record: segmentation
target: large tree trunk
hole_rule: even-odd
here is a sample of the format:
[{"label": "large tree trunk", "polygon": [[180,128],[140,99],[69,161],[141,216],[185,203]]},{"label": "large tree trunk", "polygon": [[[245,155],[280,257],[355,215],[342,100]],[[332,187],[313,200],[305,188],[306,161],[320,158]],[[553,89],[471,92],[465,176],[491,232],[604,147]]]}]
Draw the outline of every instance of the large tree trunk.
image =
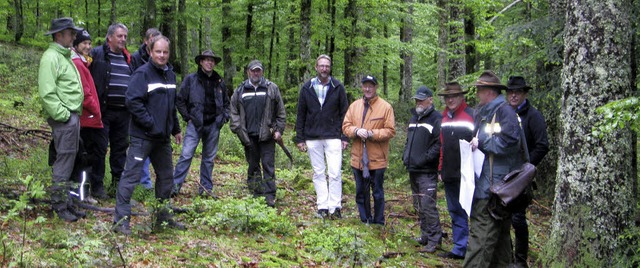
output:
[{"label": "large tree trunk", "polygon": [[12,23],[13,25],[12,29],[14,33],[14,40],[15,42],[19,42],[24,33],[23,8],[23,4],[22,0],[13,0],[14,9],[15,13],[14,14]]},{"label": "large tree trunk", "polygon": [[179,56],[180,70],[182,77],[186,77],[189,74],[188,61],[189,52],[188,47],[188,32],[186,20],[186,0],[178,0],[178,12],[179,16],[178,25],[178,32],[180,33],[180,37],[176,36],[178,44],[178,50],[180,54]]},{"label": "large tree trunk", "polygon": [[309,64],[311,60],[311,18],[311,0],[301,0],[300,19],[300,52],[301,64],[298,72],[300,77],[301,81],[305,81],[310,78],[310,68]]},{"label": "large tree trunk", "polygon": [[177,73],[181,73],[179,63],[176,62],[177,54],[177,46],[175,28],[176,8],[176,4],[174,0],[163,2],[161,4],[162,21],[160,27],[160,31],[171,41],[170,46],[170,56],[169,61],[174,67],[174,71]]},{"label": "large tree trunk", "polygon": [[634,144],[631,131],[627,128],[597,136],[592,133],[592,126],[603,120],[602,116],[596,113],[596,108],[610,101],[630,96],[632,91],[630,54],[632,35],[635,31],[632,26],[630,13],[632,9],[631,0],[569,0],[564,35],[564,66],[562,72],[563,92],[561,119],[562,140],[560,147],[552,233],[548,245],[547,267],[555,266],[582,267],[611,267],[618,237],[631,224],[636,204],[632,194],[634,182],[632,162]]},{"label": "large tree trunk", "polygon": [[[272,19],[271,32],[269,50],[269,62],[271,63],[275,62],[273,60],[274,40],[276,39],[276,32],[277,10],[277,0],[274,0],[274,4],[273,8]],[[272,69],[275,64],[269,64],[267,68],[267,77],[272,77]]]},{"label": "large tree trunk", "polygon": [[447,53],[446,55],[447,48],[448,32],[448,12],[444,12],[448,9],[446,0],[438,0],[437,5],[440,10],[438,20],[438,30],[439,28],[438,37],[438,51],[436,56],[437,58],[437,89],[443,89],[445,85],[446,81]]},{"label": "large tree trunk", "polygon": [[355,40],[356,36],[357,16],[357,0],[348,0],[347,6],[346,6],[344,11],[345,17],[345,22],[343,32],[345,35],[346,47],[344,53],[344,85],[356,88],[358,87],[358,83],[355,78],[354,73],[356,71],[354,67],[355,66],[356,54]]},{"label": "large tree trunk", "polygon": [[476,61],[477,63],[475,43],[474,45],[476,34],[475,19],[472,8],[465,8],[464,23],[465,47],[465,62],[466,66],[465,69],[465,73],[474,73],[477,69]]},{"label": "large tree trunk", "polygon": [[464,21],[461,7],[462,5],[461,0],[449,1],[449,10],[450,14],[449,25],[449,39],[451,51],[451,56],[449,59],[449,73],[448,80],[452,81],[466,74],[465,50]]},{"label": "large tree trunk", "polygon": [[[227,87],[227,94],[230,95],[233,93],[234,86],[233,81],[233,77],[235,74],[235,66],[233,62],[232,56],[233,50],[232,45],[230,40],[232,36],[231,29],[232,18],[229,16],[222,16],[222,30],[221,28],[223,50],[222,52],[224,68],[224,77],[225,83]],[[231,14],[231,7],[230,0],[222,0],[222,14]]]},{"label": "large tree trunk", "polygon": [[116,5],[116,0],[111,0],[110,18],[110,25],[115,24],[117,21],[117,17],[116,10],[117,12]]},{"label": "large tree trunk", "polygon": [[[389,89],[388,82],[388,65],[389,63],[386,57],[383,57],[382,75],[383,85],[383,94],[384,96],[388,96],[388,87]],[[389,36],[388,24],[384,24],[383,29],[384,38],[388,40]]]},{"label": "large tree trunk", "polygon": [[333,60],[333,55],[335,51],[335,39],[336,11],[336,0],[328,0],[330,13],[331,15],[331,32],[329,37],[328,54]]},{"label": "large tree trunk", "polygon": [[411,49],[413,26],[412,13],[413,15],[413,0],[405,0],[406,6],[406,15],[402,20],[402,24],[400,36],[401,41],[403,44],[400,55],[403,60],[400,67],[401,88],[399,92],[399,100],[402,102],[408,102],[412,95],[412,67],[413,55]]},{"label": "large tree trunk", "polygon": [[143,26],[140,30],[141,32],[140,36],[145,36],[147,29],[157,27],[156,22],[156,0],[145,0],[145,5],[143,9],[141,11],[143,19]]},{"label": "large tree trunk", "polygon": [[[295,63],[297,59],[296,49],[295,44],[295,32],[294,27],[288,27],[287,49],[287,61],[285,71],[285,88],[290,88],[297,84],[296,82],[297,80],[297,71]],[[289,20],[294,22],[297,18],[295,17],[296,11],[296,7],[295,2],[289,2],[290,8]]]}]

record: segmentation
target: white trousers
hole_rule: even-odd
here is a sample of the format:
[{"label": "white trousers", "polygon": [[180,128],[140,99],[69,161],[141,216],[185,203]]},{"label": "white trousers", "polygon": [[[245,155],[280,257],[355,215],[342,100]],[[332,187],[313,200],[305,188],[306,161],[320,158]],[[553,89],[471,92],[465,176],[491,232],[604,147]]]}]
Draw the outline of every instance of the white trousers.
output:
[{"label": "white trousers", "polygon": [[341,208],[342,190],[341,170],[342,162],[342,143],[340,139],[327,139],[323,140],[307,140],[306,143],[310,160],[314,173],[313,178],[313,182],[317,197],[317,203],[318,209],[328,209],[330,213],[334,212],[336,208]]}]

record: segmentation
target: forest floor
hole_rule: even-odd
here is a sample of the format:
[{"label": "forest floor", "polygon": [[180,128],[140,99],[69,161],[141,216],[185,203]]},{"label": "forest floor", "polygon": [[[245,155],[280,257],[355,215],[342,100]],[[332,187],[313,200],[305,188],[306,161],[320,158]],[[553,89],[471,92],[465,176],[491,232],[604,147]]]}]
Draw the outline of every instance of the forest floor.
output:
[{"label": "forest floor", "polygon": [[[43,192],[50,183],[50,169],[47,164],[48,127],[40,112],[37,96],[37,64],[42,51],[0,43],[0,93],[4,96],[0,103],[0,215],[0,262],[2,266],[23,266],[112,267],[116,266],[137,267],[422,267],[461,267],[462,261],[439,258],[436,254],[451,249],[451,227],[442,184],[438,188],[438,210],[445,235],[442,248],[435,253],[426,253],[411,239],[419,234],[418,220],[413,208],[407,174],[395,169],[388,172],[385,183],[386,211],[386,224],[382,226],[362,224],[355,209],[353,177],[348,166],[348,150],[343,155],[343,218],[333,220],[317,218],[311,170],[307,156],[295,150],[293,166],[288,167],[288,161],[279,148],[276,153],[277,201],[275,208],[267,207],[263,201],[252,199],[246,185],[246,166],[240,144],[226,125],[222,130],[218,155],[213,173],[216,200],[202,198],[197,195],[199,176],[199,153],[194,159],[181,195],[172,199],[172,206],[185,210],[175,216],[189,228],[185,231],[160,229],[152,225],[154,208],[158,206],[151,191],[138,187],[134,194],[134,210],[143,214],[132,218],[133,235],[125,236],[111,232],[113,213],[87,210],[89,216],[74,223],[66,223],[54,216]],[[530,265],[534,266],[545,242],[549,237],[551,210],[550,199],[535,200],[528,212],[530,235]],[[404,141],[403,130],[393,140],[391,160],[401,152]],[[290,125],[284,135],[287,147],[295,149]],[[104,208],[114,208],[114,198],[95,204]],[[180,147],[174,146],[174,164],[179,155]],[[107,168],[105,183],[109,186],[110,176]]]}]

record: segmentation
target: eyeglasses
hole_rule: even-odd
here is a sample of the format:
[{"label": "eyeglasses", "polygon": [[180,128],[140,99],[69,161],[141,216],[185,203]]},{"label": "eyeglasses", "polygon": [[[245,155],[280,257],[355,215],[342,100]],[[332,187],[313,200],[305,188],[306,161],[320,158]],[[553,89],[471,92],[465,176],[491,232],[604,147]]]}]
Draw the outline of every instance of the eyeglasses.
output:
[{"label": "eyeglasses", "polygon": [[330,69],[331,67],[331,65],[317,65],[318,68],[323,69]]}]

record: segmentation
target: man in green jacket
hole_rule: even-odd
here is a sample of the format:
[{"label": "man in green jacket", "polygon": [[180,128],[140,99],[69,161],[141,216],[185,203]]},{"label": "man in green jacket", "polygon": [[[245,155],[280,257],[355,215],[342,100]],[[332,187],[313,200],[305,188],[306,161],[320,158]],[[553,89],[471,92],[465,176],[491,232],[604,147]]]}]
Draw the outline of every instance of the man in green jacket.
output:
[{"label": "man in green jacket", "polygon": [[52,185],[50,192],[52,208],[60,218],[68,222],[74,222],[85,216],[84,212],[76,211],[68,194],[70,187],[70,179],[79,145],[80,124],[79,117],[82,110],[82,104],[84,96],[79,74],[71,59],[71,48],[76,37],[76,30],[81,32],[82,28],[76,27],[71,18],[58,18],[53,20],[50,29],[45,35],[52,35],[53,41],[43,55],[40,62],[38,80],[38,86],[39,94],[44,110],[48,116],[47,121],[52,129],[52,137],[56,153],[56,157],[52,167]]}]

